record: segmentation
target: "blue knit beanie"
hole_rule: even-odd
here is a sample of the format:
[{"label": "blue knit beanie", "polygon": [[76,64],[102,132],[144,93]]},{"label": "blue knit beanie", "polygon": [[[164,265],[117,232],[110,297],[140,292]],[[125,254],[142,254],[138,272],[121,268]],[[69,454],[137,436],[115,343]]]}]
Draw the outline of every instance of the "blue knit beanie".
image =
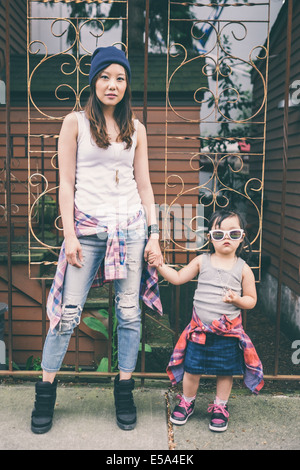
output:
[{"label": "blue knit beanie", "polygon": [[91,85],[93,79],[99,72],[107,67],[112,64],[115,63],[119,64],[123,66],[127,72],[129,83],[131,79],[131,71],[129,62],[125,55],[124,51],[120,50],[113,46],[108,47],[100,47],[95,50],[91,58],[91,65],[89,75],[89,84]]}]

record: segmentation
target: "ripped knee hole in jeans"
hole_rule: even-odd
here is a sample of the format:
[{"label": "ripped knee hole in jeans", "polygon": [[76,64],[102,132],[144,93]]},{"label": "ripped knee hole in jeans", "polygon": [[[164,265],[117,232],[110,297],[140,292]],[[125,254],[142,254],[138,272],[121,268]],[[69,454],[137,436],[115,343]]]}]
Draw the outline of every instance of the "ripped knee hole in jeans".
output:
[{"label": "ripped knee hole in jeans", "polygon": [[79,325],[82,311],[82,307],[80,305],[64,304],[62,307],[62,314],[59,325],[59,331],[60,333],[67,332],[74,329],[75,327]]}]

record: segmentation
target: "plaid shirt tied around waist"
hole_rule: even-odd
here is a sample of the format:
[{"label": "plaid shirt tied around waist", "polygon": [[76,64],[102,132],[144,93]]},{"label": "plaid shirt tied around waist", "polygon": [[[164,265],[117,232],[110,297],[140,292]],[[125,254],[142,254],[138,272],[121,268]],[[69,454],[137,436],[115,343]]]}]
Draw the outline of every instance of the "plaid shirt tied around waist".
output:
[{"label": "plaid shirt tied around waist", "polygon": [[[123,279],[127,277],[126,256],[126,243],[125,234],[127,229],[130,225],[139,221],[143,215],[142,210],[123,224],[116,226],[114,230],[109,231],[97,218],[84,214],[75,207],[75,232],[77,237],[93,235],[99,232],[99,229],[108,233],[106,252],[104,260],[99,269],[95,277],[91,287],[101,287],[105,282],[116,279]],[[50,328],[53,331],[61,319],[62,311],[62,299],[64,279],[66,268],[68,263],[66,259],[65,248],[65,242],[63,241],[59,255],[56,273],[48,296],[47,305],[47,314],[50,321]],[[141,281],[140,296],[144,303],[153,310],[162,315],[162,307],[160,299],[158,284],[158,275],[156,269],[144,263]]]},{"label": "plaid shirt tied around waist", "polygon": [[178,340],[167,367],[167,373],[173,385],[181,381],[184,373],[184,362],[185,352],[187,345],[187,341],[191,341],[200,344],[205,344],[206,340],[206,333],[213,333],[219,335],[237,338],[243,352],[245,365],[244,380],[245,385],[256,395],[264,385],[262,365],[253,344],[248,336],[243,329],[241,315],[231,321],[224,315],[219,319],[213,321],[211,325],[207,325],[202,323],[194,309],[191,321],[184,330]]}]

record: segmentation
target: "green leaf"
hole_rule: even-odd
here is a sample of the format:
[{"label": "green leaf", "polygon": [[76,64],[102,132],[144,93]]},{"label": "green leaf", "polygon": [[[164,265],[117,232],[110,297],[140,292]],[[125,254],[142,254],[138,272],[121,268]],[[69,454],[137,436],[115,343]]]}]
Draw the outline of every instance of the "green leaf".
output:
[{"label": "green leaf", "polygon": [[107,310],[105,309],[99,309],[98,312],[102,317],[107,318],[108,318],[109,315]]},{"label": "green leaf", "polygon": [[[13,361],[12,362],[13,369],[20,370],[19,366]],[[8,368],[9,366],[9,359],[7,356],[6,360],[6,364]]]},{"label": "green leaf", "polygon": [[33,360],[33,355],[32,355],[27,359],[26,363],[25,368],[25,370],[30,370],[32,366]]},{"label": "green leaf", "polygon": [[107,372],[108,370],[108,359],[107,357],[103,357],[97,369],[98,372]]},{"label": "green leaf", "polygon": [[99,319],[92,317],[85,317],[83,320],[86,325],[93,330],[102,333],[108,340],[108,333],[107,329]]},{"label": "green leaf", "polygon": [[[145,344],[145,352],[152,352],[151,346],[147,344]],[[139,347],[139,351],[142,351],[142,344],[140,343]]]},{"label": "green leaf", "polygon": [[41,364],[41,360],[39,357],[33,360],[33,370],[38,371],[42,370]]}]

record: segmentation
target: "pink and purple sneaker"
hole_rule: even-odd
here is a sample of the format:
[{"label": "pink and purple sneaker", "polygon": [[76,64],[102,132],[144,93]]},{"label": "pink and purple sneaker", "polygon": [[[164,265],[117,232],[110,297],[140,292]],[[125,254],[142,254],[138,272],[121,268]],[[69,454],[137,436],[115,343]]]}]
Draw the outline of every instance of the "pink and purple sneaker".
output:
[{"label": "pink and purple sneaker", "polygon": [[180,401],[178,405],[176,405],[171,415],[170,420],[173,424],[180,425],[182,425],[186,423],[188,419],[193,413],[194,411],[195,399],[194,399],[190,402],[185,400],[183,396],[177,394],[177,398],[180,398]]},{"label": "pink and purple sneaker", "polygon": [[209,429],[213,431],[220,432],[226,431],[226,430],[228,426],[228,422],[229,416],[227,404],[226,405],[218,404],[210,404],[208,409],[207,411],[212,413],[210,422],[209,427]]}]

